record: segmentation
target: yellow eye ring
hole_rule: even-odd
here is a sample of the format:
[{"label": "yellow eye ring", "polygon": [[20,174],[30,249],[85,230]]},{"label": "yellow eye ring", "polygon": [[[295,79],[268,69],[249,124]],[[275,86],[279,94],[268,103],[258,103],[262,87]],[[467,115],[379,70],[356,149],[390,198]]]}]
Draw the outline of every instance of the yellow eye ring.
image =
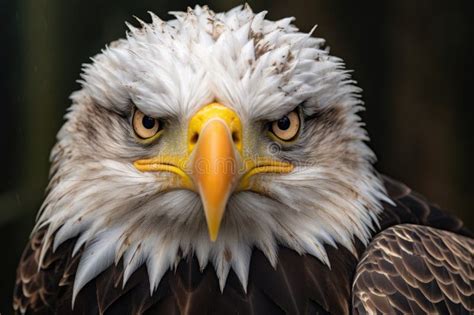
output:
[{"label": "yellow eye ring", "polygon": [[300,121],[300,117],[297,111],[293,111],[277,120],[272,122],[270,126],[270,130],[279,140],[286,141],[290,141],[294,139],[297,135],[299,131],[301,123]]},{"label": "yellow eye ring", "polygon": [[134,131],[137,136],[142,139],[148,139],[153,137],[159,132],[161,128],[159,120],[146,115],[142,112],[136,109],[133,116],[132,123]]}]

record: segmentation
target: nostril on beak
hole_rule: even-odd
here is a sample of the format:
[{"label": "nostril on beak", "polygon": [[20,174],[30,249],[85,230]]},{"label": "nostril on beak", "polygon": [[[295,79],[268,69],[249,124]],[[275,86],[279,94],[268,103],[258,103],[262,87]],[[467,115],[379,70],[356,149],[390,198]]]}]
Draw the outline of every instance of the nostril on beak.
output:
[{"label": "nostril on beak", "polygon": [[194,145],[195,144],[196,144],[199,138],[199,134],[200,133],[196,132],[191,136],[190,143]]},{"label": "nostril on beak", "polygon": [[[238,131],[233,131],[231,135],[232,139],[232,141],[236,144],[240,142],[240,138],[239,133]],[[194,145],[198,142],[199,138],[199,134],[198,132],[194,132],[191,137],[190,139],[190,143]]]},{"label": "nostril on beak", "polygon": [[232,139],[235,144],[237,144],[240,140],[239,133],[237,131],[233,131],[232,134]]}]

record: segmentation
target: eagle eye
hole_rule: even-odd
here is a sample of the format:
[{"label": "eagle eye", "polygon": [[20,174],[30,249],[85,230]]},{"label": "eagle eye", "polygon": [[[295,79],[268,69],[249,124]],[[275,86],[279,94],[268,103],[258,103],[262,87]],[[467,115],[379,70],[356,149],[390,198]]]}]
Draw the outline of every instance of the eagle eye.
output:
[{"label": "eagle eye", "polygon": [[294,139],[297,135],[299,131],[300,127],[300,118],[296,110],[285,115],[279,119],[271,123],[270,127],[270,131],[279,139],[285,141],[290,141]]},{"label": "eagle eye", "polygon": [[159,120],[146,115],[142,112],[136,109],[134,113],[132,122],[135,133],[139,138],[144,139],[148,139],[156,135],[161,129]]}]

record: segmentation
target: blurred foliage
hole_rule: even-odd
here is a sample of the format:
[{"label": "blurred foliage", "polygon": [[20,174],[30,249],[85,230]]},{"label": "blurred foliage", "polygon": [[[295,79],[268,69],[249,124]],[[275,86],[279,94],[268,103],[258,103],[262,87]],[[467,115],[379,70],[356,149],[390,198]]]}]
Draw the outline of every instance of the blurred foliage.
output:
[{"label": "blurred foliage", "polygon": [[[315,23],[319,23],[315,35],[326,38],[332,53],[343,58],[364,91],[363,98],[368,109],[363,115],[379,160],[377,166],[379,170],[403,181],[443,207],[460,216],[472,229],[474,221],[471,200],[474,195],[472,178],[474,108],[471,97],[471,79],[473,71],[473,51],[474,25],[470,0],[462,1],[337,1],[331,0],[297,1],[248,1],[255,11],[268,10],[270,20],[295,15],[298,28],[308,32]],[[167,20],[169,10],[182,10],[195,4],[188,1],[144,0],[140,1],[110,0],[95,1],[75,0],[0,0],[0,29],[2,33],[0,87],[2,98],[0,121],[0,160],[1,164],[0,199],[0,241],[5,254],[0,262],[0,311],[9,314],[16,265],[28,237],[47,182],[49,152],[55,141],[55,134],[63,122],[62,118],[69,103],[68,95],[79,88],[78,79],[81,66],[109,42],[125,34],[124,20],[133,21],[133,15],[149,21],[146,11],[150,10]],[[241,3],[236,1],[209,1],[209,5],[216,11],[226,10]]]}]

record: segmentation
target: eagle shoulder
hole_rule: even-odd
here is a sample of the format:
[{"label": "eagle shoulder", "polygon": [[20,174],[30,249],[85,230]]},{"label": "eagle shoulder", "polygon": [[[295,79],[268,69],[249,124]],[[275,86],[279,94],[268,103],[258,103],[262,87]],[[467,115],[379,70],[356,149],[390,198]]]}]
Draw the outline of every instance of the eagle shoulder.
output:
[{"label": "eagle shoulder", "polygon": [[18,266],[14,292],[13,307],[15,312],[23,314],[27,313],[36,314],[51,314],[58,306],[57,302],[61,300],[62,296],[67,296],[67,289],[73,281],[75,272],[79,261],[79,256],[72,257],[72,242],[68,242],[59,248],[54,252],[50,250],[46,251],[44,256],[41,260],[41,251],[43,244],[45,234],[45,230],[41,230],[33,234],[23,253]]},{"label": "eagle shoulder", "polygon": [[352,288],[352,309],[355,314],[373,314],[384,313],[393,314],[414,313],[469,314],[474,312],[473,296],[474,292],[474,241],[472,232],[467,229],[459,219],[443,211],[437,206],[429,203],[426,199],[403,184],[383,175],[385,187],[394,204],[384,204],[384,210],[380,216],[380,228],[363,253],[357,267]]},{"label": "eagle shoulder", "polygon": [[447,231],[425,226],[409,224],[400,224],[392,227],[382,232],[375,237],[363,255],[358,265],[353,285],[353,310],[355,314],[427,314],[472,314],[474,310],[473,296],[474,292],[474,239]]}]

